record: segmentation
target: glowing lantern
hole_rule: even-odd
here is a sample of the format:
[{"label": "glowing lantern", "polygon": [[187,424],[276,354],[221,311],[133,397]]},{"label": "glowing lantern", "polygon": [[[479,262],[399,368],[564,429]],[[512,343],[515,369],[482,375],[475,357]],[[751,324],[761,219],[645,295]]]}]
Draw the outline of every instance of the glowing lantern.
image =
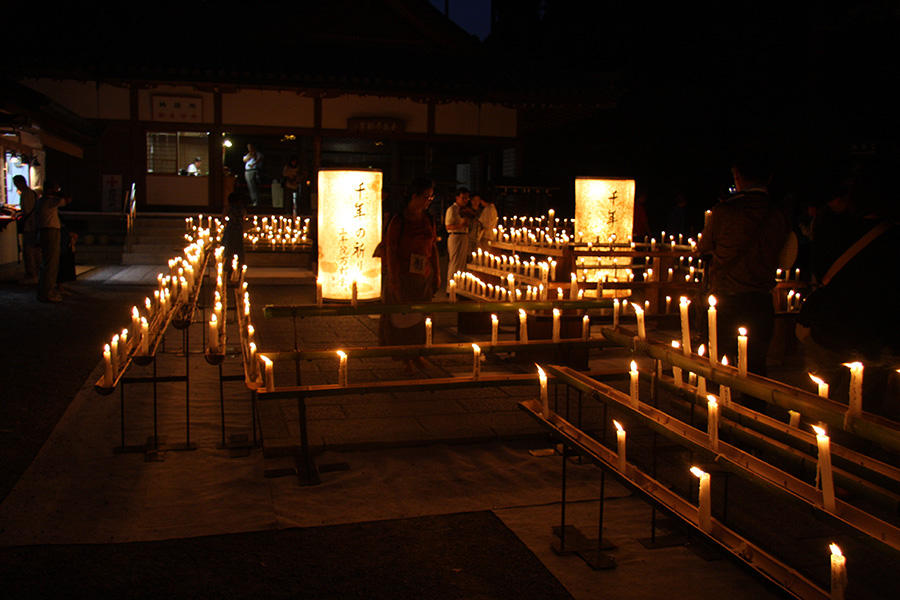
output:
[{"label": "glowing lantern", "polygon": [[378,299],[381,292],[381,258],[371,256],[381,239],[382,227],[382,190],[383,174],[377,170],[353,170],[321,169],[318,175],[318,236],[319,244],[318,277],[322,284],[323,296],[328,299],[350,301],[352,296],[352,281],[357,282],[357,299],[362,300]]},{"label": "glowing lantern", "polygon": [[[631,179],[602,179],[579,177],[575,181],[575,221],[579,231],[583,233],[585,239],[604,245],[614,240],[627,241],[632,234],[635,190],[635,182]],[[616,268],[599,269],[590,268],[584,271],[588,282],[604,281],[607,277],[613,282],[618,275]],[[588,267],[601,266],[600,258],[586,256],[584,264]],[[630,290],[617,290],[616,296],[630,296]]]}]

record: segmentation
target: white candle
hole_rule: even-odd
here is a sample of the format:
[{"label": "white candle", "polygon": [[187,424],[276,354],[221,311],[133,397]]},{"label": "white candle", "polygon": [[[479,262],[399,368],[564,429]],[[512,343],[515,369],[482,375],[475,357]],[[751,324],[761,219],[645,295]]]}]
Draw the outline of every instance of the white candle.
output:
[{"label": "white candle", "polygon": [[432,327],[433,327],[432,319],[428,316],[425,320],[426,341],[425,342],[426,347],[431,347],[433,342],[433,331]]},{"label": "white candle", "polygon": [[472,343],[473,357],[473,379],[477,380],[480,379],[481,367],[481,350],[479,344]]},{"label": "white candle", "polygon": [[210,354],[218,354],[218,340],[219,336],[218,331],[218,323],[216,314],[212,314],[209,323],[209,338],[208,345]]},{"label": "white candle", "polygon": [[456,291],[457,285],[455,280],[451,280],[449,283],[449,296],[451,304],[456,302]]},{"label": "white candle", "polygon": [[552,341],[557,344],[560,340],[560,321],[561,313],[559,309],[555,308],[553,310],[552,339]]},{"label": "white candle", "polygon": [[620,304],[617,298],[613,302],[613,329],[618,328],[619,322],[619,316]]},{"label": "white candle", "polygon": [[682,296],[679,303],[682,334],[682,348],[685,355],[690,357],[691,353],[691,348],[689,322],[688,309],[689,301],[686,297]]},{"label": "white candle", "polygon": [[850,363],[843,364],[851,369],[851,376],[849,394],[849,405],[847,415],[849,417],[861,418],[862,414],[862,392],[863,364],[859,361]]},{"label": "white candle", "polygon": [[576,273],[572,272],[571,277],[569,295],[569,300],[577,300],[578,296],[578,289],[579,291]]},{"label": "white candle", "polygon": [[322,281],[317,278],[316,283],[316,302],[318,307],[323,307],[323,285]]},{"label": "white candle", "polygon": [[708,395],[708,433],[710,445],[713,451],[718,451],[718,433],[719,407],[715,396],[711,395]]},{"label": "white candle", "polygon": [[[731,389],[729,387],[720,384],[720,394],[722,401],[723,405],[730,408],[732,403]],[[728,361],[726,356],[723,356],[721,363],[724,366],[728,367]]]},{"label": "white candle", "polygon": [[358,307],[358,287],[357,280],[353,279],[351,283],[351,307]]},{"label": "white candle", "polygon": [[553,261],[550,261],[550,280],[556,281],[556,273],[557,263],[555,260],[551,260]]},{"label": "white candle", "polygon": [[844,600],[847,584],[846,559],[838,546],[830,543],[831,559],[831,600]]},{"label": "white candle", "polygon": [[523,309],[519,309],[520,336],[520,342],[528,342],[527,321],[527,315]]},{"label": "white candle", "polygon": [[699,478],[699,496],[698,517],[700,529],[707,533],[712,533],[711,510],[710,475],[696,467],[692,467],[691,471],[695,476]]},{"label": "white candle", "polygon": [[668,268],[667,275],[667,280],[670,284],[673,280],[674,271],[673,268]]},{"label": "white candle", "polygon": [[138,310],[136,306],[133,306],[132,311],[132,331],[136,336],[140,329],[140,315]]},{"label": "white candle", "polygon": [[266,391],[270,392],[274,391],[274,371],[273,362],[268,357],[264,355],[260,357],[263,363],[264,367],[265,381]]},{"label": "white candle", "polygon": [[584,315],[582,325],[582,339],[587,341],[590,337],[590,318],[588,315]]},{"label": "white candle", "polygon": [[789,409],[789,424],[791,427],[798,428],[800,424],[801,413]]},{"label": "white candle", "polygon": [[816,433],[818,449],[818,480],[821,486],[823,497],[823,507],[828,511],[834,513],[836,509],[830,453],[830,440],[823,428],[816,426],[812,426]]},{"label": "white candle", "polygon": [[709,305],[708,312],[708,324],[709,332],[708,336],[709,346],[709,354],[710,364],[714,365],[718,361],[717,342],[717,328],[716,299],[714,296],[710,295],[708,298]]},{"label": "white candle", "polygon": [[621,473],[625,473],[626,469],[626,433],[621,425],[618,421],[614,420],[613,422],[617,431],[617,442],[618,464],[618,469]]},{"label": "white candle", "polygon": [[810,379],[817,384],[818,388],[818,394],[820,397],[827,398],[829,397],[829,384],[825,382],[821,379],[811,374],[809,374]]},{"label": "white candle", "polygon": [[111,361],[114,373],[118,373],[119,369],[118,353],[118,349],[119,335],[117,334],[112,337],[110,346],[111,350]]},{"label": "white candle", "polygon": [[113,373],[111,355],[111,348],[109,344],[105,344],[103,354],[104,369],[103,384],[104,387],[112,387],[113,383]]},{"label": "white candle", "polygon": [[499,320],[497,314],[492,314],[491,317],[492,328],[491,333],[491,341],[492,345],[496,345],[498,342],[499,324]]},{"label": "white candle", "polygon": [[646,333],[644,315],[644,311],[641,307],[636,304],[632,304],[635,311],[637,322],[638,336],[640,340],[646,340]]},{"label": "white candle", "polygon": [[249,354],[249,359],[248,363],[250,368],[251,381],[253,378],[253,373],[255,372],[257,365],[256,357],[257,347],[253,341],[248,344]]},{"label": "white candle", "polygon": [[[672,365],[673,377],[676,388],[680,388],[683,386],[682,369],[679,367]],[[672,348],[676,350],[680,347],[680,342],[672,340],[671,344]]]},{"label": "white candle", "polygon": [[639,372],[638,372],[636,363],[633,359],[630,364],[630,397],[632,406],[636,409],[639,405]]},{"label": "white candle", "polygon": [[671,296],[666,296],[665,299],[665,314],[669,314],[671,305]]},{"label": "white candle", "polygon": [[748,343],[747,330],[742,327],[737,330],[739,334],[737,339],[738,343],[738,371],[741,376],[746,376],[748,372]]},{"label": "white candle", "polygon": [[146,318],[141,317],[140,321],[141,325],[141,354],[145,355],[149,355],[149,326]]},{"label": "white candle", "polygon": [[338,385],[345,388],[348,384],[348,355],[343,351],[339,349],[336,353],[339,358],[339,362]]},{"label": "white candle", "polygon": [[550,415],[548,393],[547,376],[540,366],[536,365],[538,370],[540,385],[540,392],[544,419],[549,420]]}]

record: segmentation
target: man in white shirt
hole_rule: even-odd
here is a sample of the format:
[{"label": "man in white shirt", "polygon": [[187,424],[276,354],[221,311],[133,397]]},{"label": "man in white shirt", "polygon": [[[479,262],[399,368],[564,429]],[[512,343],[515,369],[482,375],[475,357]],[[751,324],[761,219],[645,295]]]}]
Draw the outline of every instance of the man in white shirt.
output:
[{"label": "man in white shirt", "polygon": [[198,176],[201,174],[200,169],[200,164],[202,161],[201,157],[197,156],[191,164],[187,168],[187,176]]},{"label": "man in white shirt", "polygon": [[449,291],[449,283],[457,271],[464,271],[466,266],[468,249],[468,219],[462,215],[460,211],[469,204],[469,190],[463,187],[458,189],[455,201],[446,211],[444,224],[448,232],[448,270],[447,283]]}]

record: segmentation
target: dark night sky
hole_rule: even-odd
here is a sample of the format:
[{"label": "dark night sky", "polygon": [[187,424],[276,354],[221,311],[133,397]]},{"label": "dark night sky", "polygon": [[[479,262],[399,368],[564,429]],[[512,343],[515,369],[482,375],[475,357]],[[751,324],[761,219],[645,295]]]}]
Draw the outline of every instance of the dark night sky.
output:
[{"label": "dark night sky", "polygon": [[446,7],[449,6],[449,18],[466,31],[477,36],[482,41],[490,31],[490,20],[491,0],[430,0],[432,4],[443,13]]}]

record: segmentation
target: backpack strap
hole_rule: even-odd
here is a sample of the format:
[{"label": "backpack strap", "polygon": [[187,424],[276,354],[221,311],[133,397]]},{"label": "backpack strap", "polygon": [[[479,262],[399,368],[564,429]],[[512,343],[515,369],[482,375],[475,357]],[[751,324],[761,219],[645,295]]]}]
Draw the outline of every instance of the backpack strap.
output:
[{"label": "backpack strap", "polygon": [[866,234],[859,239],[838,258],[831,266],[823,277],[821,284],[823,286],[828,284],[831,280],[847,263],[870,243],[890,228],[891,223],[883,220],[880,224],[874,227]]}]

